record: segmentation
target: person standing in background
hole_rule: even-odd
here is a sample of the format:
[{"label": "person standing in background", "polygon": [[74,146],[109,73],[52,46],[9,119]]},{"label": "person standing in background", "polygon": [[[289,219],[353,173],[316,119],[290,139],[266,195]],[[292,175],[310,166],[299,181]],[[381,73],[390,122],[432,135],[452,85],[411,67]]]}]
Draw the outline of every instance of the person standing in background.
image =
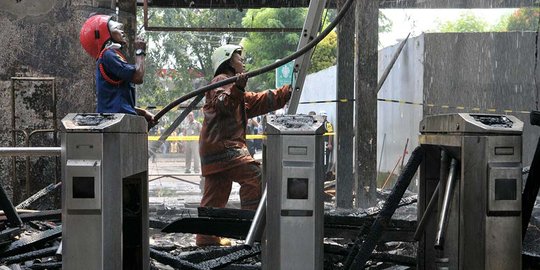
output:
[{"label": "person standing in background", "polygon": [[[331,156],[333,149],[333,136],[331,135],[326,135],[324,137],[325,151],[324,166],[324,170],[325,174],[329,172],[331,169],[332,165],[332,154]],[[327,113],[321,110],[319,114],[323,117],[323,123],[326,129],[327,134],[328,133],[332,133],[334,132],[332,124],[327,120]]]},{"label": "person standing in background", "polygon": [[[185,146],[185,173],[191,173],[191,162],[193,158],[193,165],[194,173],[200,173],[200,168],[199,145],[198,140],[190,140],[192,139],[186,141]],[[194,116],[193,112],[190,112],[187,117],[187,122],[182,123],[182,132],[181,132],[183,136],[197,136],[200,134],[202,127],[201,123],[196,120]]]}]

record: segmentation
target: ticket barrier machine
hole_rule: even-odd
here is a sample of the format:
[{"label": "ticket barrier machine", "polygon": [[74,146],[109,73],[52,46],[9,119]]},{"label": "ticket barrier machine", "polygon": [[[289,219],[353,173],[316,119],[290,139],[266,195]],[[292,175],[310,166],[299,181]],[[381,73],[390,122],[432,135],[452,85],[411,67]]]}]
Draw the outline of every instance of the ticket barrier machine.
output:
[{"label": "ticket barrier machine", "polygon": [[420,171],[420,181],[418,213],[419,226],[426,226],[419,237],[418,258],[418,269],[468,269],[502,270],[521,269],[521,243],[522,138],[523,123],[514,116],[506,115],[464,113],[429,116],[420,122],[420,143],[426,151]]},{"label": "ticket barrier machine", "polygon": [[67,115],[62,121],[65,130],[62,134],[62,174],[63,178],[62,193],[62,219],[63,223],[62,242],[62,269],[69,270],[149,270],[148,207],[148,192],[147,123],[143,117],[123,114],[79,114],[73,113]]},{"label": "ticket barrier machine", "polygon": [[263,269],[272,270],[323,270],[323,240],[324,218],[323,191],[323,135],[325,131],[322,118],[317,116],[299,115],[268,116],[265,132],[267,137],[264,143],[264,178],[267,183],[267,195],[265,240],[263,244]]}]

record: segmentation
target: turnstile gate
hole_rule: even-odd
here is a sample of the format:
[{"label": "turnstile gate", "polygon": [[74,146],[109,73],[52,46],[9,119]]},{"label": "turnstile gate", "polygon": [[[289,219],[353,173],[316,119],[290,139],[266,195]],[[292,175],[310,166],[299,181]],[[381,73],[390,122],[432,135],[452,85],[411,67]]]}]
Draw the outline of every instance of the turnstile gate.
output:
[{"label": "turnstile gate", "polygon": [[323,188],[324,176],[323,172],[324,144],[323,135],[325,131],[323,124],[323,119],[317,116],[297,115],[285,115],[283,116],[269,116],[265,131],[267,138],[264,144],[265,150],[263,173],[267,182],[267,201],[265,239],[263,243],[263,269],[272,270],[323,270],[323,237],[324,221]]},{"label": "turnstile gate", "polygon": [[63,269],[68,270],[121,270],[149,270],[148,223],[148,191],[147,124],[143,117],[121,114],[69,114],[62,120],[65,130],[62,134],[62,172],[63,176],[62,195],[62,219],[63,223],[62,246]]},{"label": "turnstile gate", "polygon": [[458,113],[458,114],[427,116],[420,124],[420,143],[425,150],[424,162],[421,164],[418,214],[419,219],[425,218],[425,229],[419,243],[418,256],[418,269],[508,270],[521,269],[521,238],[522,133],[523,123],[514,116],[506,115]]}]

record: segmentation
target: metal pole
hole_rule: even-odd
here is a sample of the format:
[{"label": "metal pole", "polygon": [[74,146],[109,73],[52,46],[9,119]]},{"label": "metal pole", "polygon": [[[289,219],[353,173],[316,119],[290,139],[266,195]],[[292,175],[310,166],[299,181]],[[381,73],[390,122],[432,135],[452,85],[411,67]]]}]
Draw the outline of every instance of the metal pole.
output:
[{"label": "metal pole", "polygon": [[253,246],[255,241],[261,239],[262,234],[266,223],[266,206],[267,192],[267,188],[265,187],[263,194],[257,209],[251,225],[246,238],[245,245],[248,246]]},{"label": "metal pole", "polygon": [[435,243],[435,248],[442,250],[444,243],[444,238],[448,217],[451,200],[453,193],[453,189],[455,181],[457,177],[457,160],[453,158],[452,159],[450,167],[450,171],[446,185],[443,202],[436,234]]},{"label": "metal pole", "polygon": [[437,201],[438,197],[438,192],[440,188],[440,182],[439,182],[436,187],[430,200],[419,223],[418,222],[417,228],[414,234],[414,239],[417,241],[421,240],[420,239],[420,235],[424,230],[424,228],[428,219],[432,212],[435,205],[435,201]]},{"label": "metal pole", "polygon": [[60,156],[61,152],[61,147],[0,147],[0,157],[21,156]]},{"label": "metal pole", "polygon": [[411,34],[410,32],[407,36],[401,43],[388,66],[386,68],[378,82],[377,87],[377,93],[379,92],[387,78],[394,65],[402,51],[409,38]]}]

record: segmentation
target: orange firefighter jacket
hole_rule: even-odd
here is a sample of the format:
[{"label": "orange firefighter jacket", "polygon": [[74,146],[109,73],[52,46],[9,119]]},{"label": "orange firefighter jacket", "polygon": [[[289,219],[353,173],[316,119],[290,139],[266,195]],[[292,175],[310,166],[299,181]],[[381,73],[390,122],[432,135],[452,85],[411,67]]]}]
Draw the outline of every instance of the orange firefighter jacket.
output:
[{"label": "orange firefighter jacket", "polygon": [[[275,90],[269,90],[259,93],[243,91],[232,83],[207,92],[205,96],[206,102],[203,107],[204,119],[203,126],[199,138],[202,175],[204,176],[228,170],[237,166],[255,161],[251,156],[247,148],[245,136],[246,138],[247,119],[264,114],[282,108],[290,98],[291,94],[290,86],[286,85]],[[211,83],[215,83],[230,78],[224,74],[215,76]]]}]

